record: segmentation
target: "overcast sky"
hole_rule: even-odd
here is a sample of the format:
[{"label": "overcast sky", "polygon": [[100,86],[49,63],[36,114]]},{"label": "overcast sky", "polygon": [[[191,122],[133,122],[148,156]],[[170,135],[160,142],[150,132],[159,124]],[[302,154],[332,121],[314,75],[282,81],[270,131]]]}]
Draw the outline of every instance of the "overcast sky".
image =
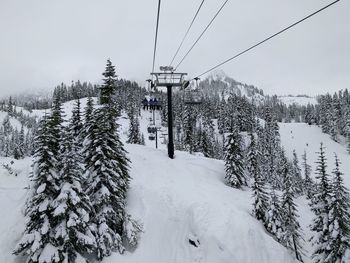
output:
[{"label": "overcast sky", "polygon": [[[0,0],[0,95],[39,89],[50,89],[62,82],[69,83],[73,80],[99,82],[107,58],[111,58],[120,77],[141,81],[148,79],[152,66],[152,58],[157,5],[158,0]],[[300,25],[220,68],[236,80],[255,85],[270,94],[308,94],[312,95],[350,88],[350,1],[342,0],[337,4]],[[325,5],[332,2],[323,0],[230,0],[207,32],[179,69],[193,77],[242,50]],[[201,0],[162,0],[157,58],[156,65],[165,65],[169,63]],[[184,54],[218,9],[224,0],[206,0],[180,55]]]}]

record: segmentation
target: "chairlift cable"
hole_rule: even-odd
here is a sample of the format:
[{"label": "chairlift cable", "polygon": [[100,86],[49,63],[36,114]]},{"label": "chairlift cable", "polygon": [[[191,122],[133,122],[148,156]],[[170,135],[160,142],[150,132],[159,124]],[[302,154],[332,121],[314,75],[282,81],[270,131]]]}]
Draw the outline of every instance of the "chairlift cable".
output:
[{"label": "chairlift cable", "polygon": [[[159,22],[160,14],[161,0],[159,0],[158,3],[157,20],[156,24],[155,39],[154,44],[153,59],[152,68],[152,72],[154,72],[155,64],[156,55],[157,45],[158,34]],[[153,75],[152,78],[153,80]]]},{"label": "chairlift cable", "polygon": [[[287,27],[268,37],[254,45],[244,50],[230,58],[220,63],[213,67],[198,75],[197,76],[196,78],[200,77],[208,73],[213,70],[214,70],[223,65],[240,56],[255,48],[260,45],[277,36],[286,31],[299,24],[317,14],[321,12],[335,4],[341,0],[336,0],[316,11],[298,21]],[[193,80],[195,79],[194,77]]]},{"label": "chairlift cable", "polygon": [[199,6],[186,32],[182,40],[173,57],[169,65],[170,66],[172,66],[172,62],[173,63],[185,40],[189,32],[192,27],[192,26],[198,15],[200,10],[201,10],[203,4],[205,0],[202,0],[202,1]]},{"label": "chairlift cable", "polygon": [[196,40],[192,45],[190,49],[187,52],[182,58],[175,68],[176,71],[177,69],[182,63],[192,50],[202,37],[211,25],[222,10],[225,6],[227,4],[228,0],[226,0],[221,6],[220,8],[216,13],[209,23],[202,32]]}]

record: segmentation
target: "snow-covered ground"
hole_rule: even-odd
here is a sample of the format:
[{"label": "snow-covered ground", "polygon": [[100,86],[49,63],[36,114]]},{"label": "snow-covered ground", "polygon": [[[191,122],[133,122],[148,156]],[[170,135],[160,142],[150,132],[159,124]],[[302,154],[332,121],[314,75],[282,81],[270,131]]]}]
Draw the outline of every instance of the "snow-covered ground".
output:
[{"label": "snow-covered ground", "polygon": [[[146,146],[133,145],[125,144],[131,163],[131,175],[132,179],[128,199],[128,209],[131,215],[143,224],[144,228],[138,248],[134,251],[123,255],[115,254],[102,261],[106,263],[123,262],[127,263],[152,262],[190,263],[194,262],[211,263],[225,263],[240,262],[253,263],[257,262],[266,263],[295,262],[291,254],[271,237],[266,232],[260,223],[251,216],[252,201],[250,190],[242,191],[236,190],[226,186],[223,182],[224,172],[224,163],[220,161],[192,155],[184,152],[176,152],[174,160],[167,158],[166,145],[159,143],[160,149],[155,149],[155,142],[148,140],[146,130],[152,116],[150,112],[142,111],[141,128],[146,138]],[[28,176],[30,172],[31,159],[17,160],[12,166],[18,175],[10,175],[5,169],[0,166],[0,208],[3,214],[0,220],[0,253],[2,257],[0,262],[13,263],[21,263],[20,259],[15,257],[11,253],[24,228],[24,219],[22,214],[28,192],[25,188],[29,184]],[[125,141],[128,128],[128,120],[123,116],[119,121],[121,125],[120,130],[122,139]],[[64,107],[68,118],[73,104],[69,101]],[[10,163],[12,159],[6,158],[0,158],[0,163]],[[160,123],[160,116],[156,115],[156,123]],[[83,108],[85,103],[84,99],[82,103]]]},{"label": "snow-covered ground", "polygon": [[[260,223],[251,216],[251,192],[235,190],[224,185],[223,181],[224,171],[223,162],[190,155],[182,152],[176,152],[176,158],[172,160],[168,159],[166,151],[153,149],[147,146],[125,145],[132,163],[131,168],[132,181],[128,199],[128,210],[134,217],[144,224],[144,232],[141,236],[140,245],[134,252],[123,255],[115,254],[102,262],[123,262],[127,263],[146,262],[172,262],[176,263],[205,262],[244,262],[251,263],[294,262],[288,251],[267,235]],[[23,208],[27,191],[23,188],[27,185],[30,160],[25,159],[14,164],[19,173],[17,177],[6,174],[5,170],[0,170],[0,209],[7,215],[0,218],[0,252],[5,263],[16,262],[11,252],[24,226],[23,218],[21,212]],[[197,247],[190,244],[190,240],[194,241]]]},{"label": "snow-covered ground", "polygon": [[[167,158],[166,146],[159,141],[159,150],[155,149],[155,142],[148,140],[147,129],[152,113],[142,110],[141,128],[146,140],[146,146],[124,144],[131,162],[131,183],[128,198],[128,212],[143,224],[144,228],[138,248],[132,252],[128,252],[123,255],[115,254],[103,260],[104,263],[122,262],[127,263],[152,262],[190,263],[194,262],[203,263],[290,263],[295,262],[293,255],[268,235],[260,223],[251,216],[252,201],[249,189],[243,191],[230,188],[223,183],[224,171],[224,163],[220,161],[192,155],[184,152],[175,152],[175,160]],[[14,160],[13,168],[17,175],[10,174],[0,165],[0,208],[3,215],[0,219],[0,246],[1,262],[12,263],[21,263],[11,253],[24,228],[23,209],[28,192],[25,188],[28,184],[31,162],[30,157],[20,161]],[[341,161],[346,185],[350,188],[350,157],[344,146],[333,141],[317,127],[298,123],[280,123],[281,141],[290,159],[294,148],[300,160],[305,149],[308,155],[309,163],[314,169],[320,142],[325,144],[330,173],[333,166],[333,152],[337,153]],[[311,247],[307,241],[311,234],[308,227],[313,216],[304,198],[299,198],[297,202],[300,216],[300,220],[304,233],[306,254],[310,255]],[[125,142],[128,128],[128,121],[124,116],[119,119],[121,136]],[[68,119],[73,105],[70,101],[64,105]],[[9,164],[12,160],[8,158],[0,158],[0,164],[5,163]],[[156,124],[160,124],[160,116],[156,114]],[[312,262],[309,258],[305,258],[306,263]],[[87,103],[82,100],[82,108]]]},{"label": "snow-covered ground", "polygon": [[[21,124],[16,118],[12,117],[10,117],[10,122],[12,127],[17,128],[17,130],[20,130],[22,125]],[[0,111],[0,123],[1,125],[8,114],[7,112]]]},{"label": "snow-covered ground", "polygon": [[294,104],[300,105],[301,106],[305,106],[308,104],[313,104],[313,105],[317,104],[317,101],[315,97],[297,96],[279,96],[278,99],[282,102],[288,106]]}]

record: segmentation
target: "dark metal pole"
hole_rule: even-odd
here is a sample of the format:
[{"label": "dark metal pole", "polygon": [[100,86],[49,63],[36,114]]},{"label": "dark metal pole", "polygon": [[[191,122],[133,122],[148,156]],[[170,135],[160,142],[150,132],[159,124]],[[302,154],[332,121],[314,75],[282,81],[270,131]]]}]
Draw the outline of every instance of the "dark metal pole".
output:
[{"label": "dark metal pole", "polygon": [[174,157],[174,152],[173,133],[173,123],[172,104],[172,85],[168,85],[167,88],[168,113],[168,154],[169,158],[173,159]]},{"label": "dark metal pole", "polygon": [[156,150],[158,147],[158,130],[156,127]]},{"label": "dark metal pole", "polygon": [[153,123],[155,126],[155,109],[153,107]]}]

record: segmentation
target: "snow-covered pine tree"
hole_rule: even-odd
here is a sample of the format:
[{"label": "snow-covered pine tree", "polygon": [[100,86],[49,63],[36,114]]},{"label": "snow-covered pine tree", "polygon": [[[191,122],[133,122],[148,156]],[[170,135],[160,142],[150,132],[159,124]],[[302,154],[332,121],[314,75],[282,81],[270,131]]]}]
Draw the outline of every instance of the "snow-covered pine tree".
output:
[{"label": "snow-covered pine tree", "polygon": [[57,96],[53,98],[53,102],[51,110],[51,114],[48,122],[49,128],[52,134],[52,137],[49,143],[50,143],[50,149],[55,157],[58,158],[59,156],[61,137],[62,126],[63,120],[63,113],[61,100],[59,96]]},{"label": "snow-covered pine tree", "polygon": [[304,153],[302,156],[302,165],[304,172],[304,192],[309,200],[311,199],[314,191],[314,183],[311,177],[311,166],[308,164],[307,159],[307,155],[305,150]]},{"label": "snow-covered pine tree", "polygon": [[303,240],[300,225],[298,221],[299,214],[298,216],[297,206],[294,201],[295,197],[294,180],[292,177],[292,173],[291,171],[292,165],[288,163],[287,159],[283,156],[283,160],[281,163],[282,167],[283,185],[282,202],[281,206],[283,207],[283,227],[284,231],[283,236],[284,239],[283,242],[287,248],[291,249],[295,254],[296,259],[303,262],[302,255],[302,242]]},{"label": "snow-covered pine tree", "polygon": [[301,169],[299,165],[299,161],[295,150],[293,150],[293,159],[291,173],[293,185],[294,189],[296,194],[299,195],[303,192],[304,188],[303,186],[303,182],[301,174]]},{"label": "snow-covered pine tree", "polygon": [[84,110],[85,110],[84,121],[85,119],[85,124],[88,124],[92,118],[94,107],[94,103],[93,99],[89,96],[87,99],[87,101],[86,106]]},{"label": "snow-covered pine tree", "polygon": [[81,153],[83,144],[83,135],[84,137],[83,130],[83,125],[81,113],[81,105],[79,97],[75,102],[74,107],[72,111],[72,116],[69,125],[69,133],[72,134],[72,138],[73,142],[72,144],[74,148],[73,151],[77,153],[77,162],[81,164],[83,163],[83,157]]},{"label": "snow-covered pine tree", "polygon": [[19,135],[18,141],[18,145],[17,143],[19,150],[20,154],[20,158],[22,158],[26,155],[27,151],[28,151],[27,146],[25,143],[25,136],[24,131],[24,127],[22,124],[21,129]]},{"label": "snow-covered pine tree", "polygon": [[33,180],[32,193],[27,202],[28,206],[26,210],[26,227],[23,235],[15,249],[13,254],[22,254],[27,257],[27,262],[62,262],[59,253],[59,247],[56,242],[55,237],[52,231],[54,227],[54,219],[52,215],[53,207],[53,201],[56,197],[59,190],[57,169],[57,161],[51,149],[52,145],[51,142],[55,139],[52,132],[49,128],[49,120],[46,116],[41,120],[36,140],[35,138],[36,147],[33,164]]},{"label": "snow-covered pine tree", "polygon": [[137,112],[136,112],[135,108],[136,108],[135,106],[131,106],[128,116],[129,116],[129,120],[130,122],[129,126],[127,143],[134,144],[141,144],[140,125]]},{"label": "snow-covered pine tree", "polygon": [[192,109],[191,105],[185,105],[184,109],[183,118],[183,137],[184,149],[190,153],[194,151],[195,144],[194,133],[196,125],[196,118],[194,115],[193,109]]},{"label": "snow-covered pine tree", "polygon": [[335,157],[335,168],[333,171],[334,176],[332,182],[332,194],[330,206],[329,219],[329,236],[327,242],[328,244],[324,259],[325,258],[323,262],[339,262],[341,263],[350,262],[350,197],[348,189],[344,185],[342,176],[343,174],[340,170],[340,162],[336,154]]},{"label": "snow-covered pine tree", "polygon": [[225,181],[228,186],[236,188],[240,188],[247,185],[247,181],[246,176],[244,170],[244,161],[241,138],[236,125],[233,126],[231,133],[227,136],[226,140],[225,163],[225,174],[226,172]]},{"label": "snow-covered pine tree", "polygon": [[[100,260],[106,256],[110,255],[113,250],[124,251],[122,239],[126,233],[125,226],[127,218],[125,210],[127,192],[130,178],[128,170],[129,161],[126,156],[126,152],[119,138],[117,119],[119,115],[118,108],[114,103],[112,98],[106,96],[112,96],[116,77],[114,68],[108,60],[106,70],[103,75],[109,77],[105,79],[101,92],[103,91],[103,106],[94,112],[87,129],[87,135],[84,142],[84,147],[85,165],[87,177],[87,192],[89,195],[95,212],[91,222],[96,224],[97,257]],[[112,91],[104,92],[104,88],[107,90],[112,89]]]},{"label": "snow-covered pine tree", "polygon": [[213,148],[215,136],[214,135],[214,125],[212,119],[212,110],[209,103],[206,103],[209,105],[204,105],[202,121],[202,127],[203,127],[201,140],[202,150],[203,153],[205,157],[211,157],[211,159],[214,155]]},{"label": "snow-covered pine tree", "polygon": [[103,74],[104,78],[103,80],[103,84],[100,88],[100,103],[101,105],[106,104],[111,104],[113,99],[113,95],[115,94],[116,90],[116,81],[117,81],[116,77],[115,68],[112,64],[111,60],[109,59],[108,58],[105,71]]},{"label": "snow-covered pine tree", "polygon": [[[71,124],[71,128],[73,135],[74,138],[80,138],[83,126],[83,125],[81,117],[81,104],[80,99],[77,99],[75,102],[74,109],[73,107],[72,113],[72,117],[70,122]],[[80,146],[79,144],[78,146]]]},{"label": "snow-covered pine tree", "polygon": [[265,226],[268,232],[274,236],[277,240],[277,241],[282,243],[284,241],[283,216],[283,209],[282,209],[280,200],[274,189],[272,189],[270,193],[269,203],[266,215],[266,219]]},{"label": "snow-covered pine tree", "polygon": [[[248,172],[251,177],[253,176],[255,167],[254,166],[256,163],[258,147],[257,146],[256,139],[253,133],[249,133],[250,141],[250,143],[248,147],[246,152],[245,165]],[[260,156],[261,158],[261,154],[259,152]]]},{"label": "snow-covered pine tree", "polygon": [[61,157],[59,158],[61,161],[59,175],[59,193],[52,203],[52,214],[55,225],[54,229],[55,237],[55,244],[59,247],[58,251],[60,262],[88,262],[84,255],[87,253],[91,253],[96,250],[96,242],[93,234],[89,216],[92,214],[92,206],[89,198],[82,186],[82,169],[79,162],[82,158],[80,156],[79,140],[76,140],[76,116],[73,115],[70,126],[66,132],[62,132],[62,140],[60,153]]},{"label": "snow-covered pine tree", "polygon": [[252,187],[254,203],[253,204],[253,216],[257,219],[263,222],[264,225],[266,225],[266,217],[268,206],[268,194],[266,191],[265,181],[263,176],[261,173],[260,165],[261,155],[257,147],[251,147],[250,154],[250,166],[249,170],[253,179],[253,183]]},{"label": "snow-covered pine tree", "polygon": [[317,163],[316,171],[316,175],[317,183],[316,190],[313,197],[311,201],[311,209],[315,215],[312,224],[310,228],[314,233],[311,239],[314,247],[314,251],[312,256],[316,263],[323,263],[326,257],[329,253],[330,249],[328,245],[329,233],[330,235],[329,226],[329,219],[331,196],[332,191],[329,176],[326,170],[327,167],[323,144],[321,142],[319,155]]}]

